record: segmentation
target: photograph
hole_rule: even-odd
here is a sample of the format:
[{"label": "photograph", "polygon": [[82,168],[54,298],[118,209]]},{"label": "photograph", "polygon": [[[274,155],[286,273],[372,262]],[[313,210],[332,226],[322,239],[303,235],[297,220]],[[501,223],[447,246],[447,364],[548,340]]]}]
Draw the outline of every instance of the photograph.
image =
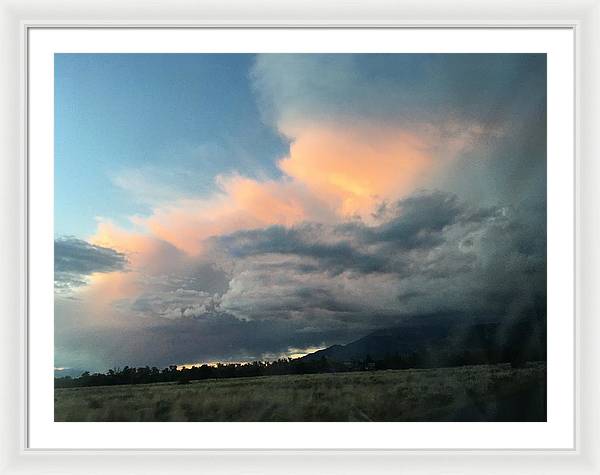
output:
[{"label": "photograph", "polygon": [[54,53],[54,133],[54,422],[547,422],[547,54],[539,53],[73,53]]}]

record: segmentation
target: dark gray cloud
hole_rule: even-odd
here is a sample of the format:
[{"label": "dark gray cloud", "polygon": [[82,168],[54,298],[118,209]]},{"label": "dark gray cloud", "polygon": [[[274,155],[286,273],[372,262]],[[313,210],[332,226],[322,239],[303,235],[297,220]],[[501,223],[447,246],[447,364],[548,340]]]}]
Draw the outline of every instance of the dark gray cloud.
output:
[{"label": "dark gray cloud", "polygon": [[[211,243],[221,263],[196,262],[172,274],[147,277],[145,292],[132,300],[119,302],[113,310],[123,319],[115,326],[70,324],[67,315],[74,321],[81,318],[80,302],[61,301],[57,330],[57,365],[104,369],[113,365],[154,365],[217,360],[240,360],[269,357],[289,353],[291,348],[304,348],[348,342],[378,328],[392,327],[409,318],[438,318],[504,320],[545,310],[546,261],[545,214],[543,208],[477,208],[459,200],[452,194],[437,191],[420,193],[384,207],[378,223],[368,225],[358,221],[330,225],[307,223],[290,228],[273,227],[236,233],[216,239]],[[93,357],[81,347],[94,348]]]},{"label": "dark gray cloud", "polygon": [[[203,318],[182,318],[171,320],[152,317],[130,321],[120,326],[92,325],[81,326],[61,325],[56,328],[56,367],[64,366],[68,363],[73,367],[104,371],[114,366],[133,365],[137,366],[154,365],[161,367],[171,364],[219,361],[242,361],[252,359],[277,357],[297,348],[302,349],[316,344],[320,346],[340,338],[344,341],[360,336],[345,328],[327,331],[317,328],[312,329],[293,321],[244,321],[224,312],[206,314]],[[76,302],[61,302],[61,315],[76,314],[86,310]]]},{"label": "dark gray cloud", "polygon": [[188,261],[183,262],[169,273],[144,274],[144,291],[132,299],[120,300],[117,306],[125,311],[128,315],[147,318],[152,317],[169,319],[190,318],[202,318],[217,312],[220,302],[220,297],[228,288],[229,277],[226,272],[207,262],[188,258]]},{"label": "dark gray cloud", "polygon": [[86,277],[93,273],[102,273],[123,270],[127,262],[126,255],[110,248],[94,245],[82,240],[71,237],[61,237],[54,240],[54,272],[55,288],[61,290],[86,285]]},{"label": "dark gray cloud", "polygon": [[476,208],[461,202],[453,194],[438,192],[422,192],[387,207],[381,223],[374,225],[357,222],[333,225],[307,223],[289,228],[275,226],[261,230],[246,231],[219,238],[215,244],[229,251],[235,268],[228,290],[221,299],[222,308],[236,315],[258,320],[288,319],[329,329],[343,323],[348,326],[366,329],[400,320],[407,316],[444,312],[462,316],[499,318],[510,313],[521,312],[545,296],[545,214],[541,208],[517,209],[502,207]]},{"label": "dark gray cloud", "polygon": [[[214,244],[235,258],[240,259],[263,255],[285,255],[299,258],[294,264],[306,271],[325,270],[332,274],[349,271],[363,273],[390,272],[402,273],[402,266],[408,264],[406,258],[410,251],[428,250],[444,243],[447,238],[443,231],[450,226],[461,226],[467,230],[499,216],[500,210],[492,208],[471,209],[460,203],[455,195],[437,191],[418,193],[391,205],[381,206],[378,215],[380,224],[368,225],[361,221],[356,221],[333,225],[318,223],[303,223],[294,227],[273,226],[263,229],[236,232],[213,240]],[[277,262],[269,262],[270,266],[281,267]]]},{"label": "dark gray cloud", "polygon": [[[431,247],[441,242],[441,232],[445,227],[455,223],[460,217],[463,222],[474,218],[481,219],[486,217],[490,213],[485,210],[469,215],[467,210],[461,208],[455,195],[439,192],[416,194],[395,204],[387,214],[390,219],[382,225],[371,228],[365,227],[363,233],[368,235],[368,240],[374,242],[392,242],[401,247],[408,249],[422,247]],[[384,217],[387,213],[382,213]]]},{"label": "dark gray cloud", "polygon": [[487,126],[495,125],[498,121],[517,118],[524,105],[546,100],[546,54],[319,54],[266,54],[258,56],[252,75],[265,116],[271,123],[280,124],[304,121],[308,119],[326,121],[343,118],[352,118],[434,123],[438,123],[449,120],[476,121]]}]

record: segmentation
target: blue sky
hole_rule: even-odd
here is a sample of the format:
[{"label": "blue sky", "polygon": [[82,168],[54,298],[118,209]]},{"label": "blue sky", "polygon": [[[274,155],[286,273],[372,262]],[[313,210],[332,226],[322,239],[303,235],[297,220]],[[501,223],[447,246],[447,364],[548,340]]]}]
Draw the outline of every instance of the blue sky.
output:
[{"label": "blue sky", "polygon": [[109,217],[126,226],[126,216],[149,212],[147,200],[117,185],[135,172],[141,173],[148,186],[156,185],[186,195],[201,195],[211,192],[215,175],[234,169],[247,176],[276,175],[275,160],[284,154],[287,148],[287,140],[262,121],[249,79],[249,72],[254,59],[254,55],[124,54],[56,54],[55,62],[55,234],[87,236],[95,231],[95,216]]}]

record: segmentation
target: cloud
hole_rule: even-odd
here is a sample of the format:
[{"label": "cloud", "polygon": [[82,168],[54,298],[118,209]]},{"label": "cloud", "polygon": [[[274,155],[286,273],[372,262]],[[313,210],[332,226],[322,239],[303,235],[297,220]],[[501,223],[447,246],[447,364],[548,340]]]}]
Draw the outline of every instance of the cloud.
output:
[{"label": "cloud", "polygon": [[[368,220],[381,201],[394,201],[412,192],[425,180],[434,176],[438,167],[457,153],[456,144],[449,147],[443,158],[434,149],[442,143],[426,133],[421,137],[390,126],[375,127],[366,125],[362,127],[329,127],[325,129],[313,128],[302,133],[291,145],[289,154],[277,163],[283,175],[277,179],[260,180],[235,174],[217,177],[218,192],[205,198],[180,199],[155,206],[149,216],[132,218],[135,225],[145,233],[167,243],[188,254],[198,255],[205,251],[204,241],[214,236],[225,235],[239,230],[258,229],[271,225],[291,226],[303,222],[335,222],[357,217]],[[127,240],[125,231],[101,223],[98,234],[92,238],[94,242],[111,244],[118,240]],[[132,235],[131,239],[138,241],[140,237]]]},{"label": "cloud", "polygon": [[[379,145],[375,135],[368,139],[372,130],[383,129],[414,137],[424,143],[428,161],[411,161],[406,177],[389,167],[391,180],[396,179],[406,194],[419,187],[440,188],[458,194],[461,198],[492,205],[500,201],[511,206],[533,199],[545,204],[546,162],[546,54],[367,54],[342,55],[334,54],[265,54],[257,57],[252,76],[264,119],[302,149],[304,144],[313,144],[315,131],[343,126],[349,130],[348,136],[364,135],[366,147]],[[352,168],[353,155],[344,161],[343,153],[335,157]],[[310,169],[307,173],[319,180],[319,174]],[[319,149],[320,145],[310,148],[311,152]]]},{"label": "cloud", "polygon": [[376,203],[384,199],[395,199],[413,190],[432,170],[436,163],[431,144],[427,137],[407,132],[402,128],[364,123],[360,126],[345,126],[307,127],[298,132],[292,143],[289,156],[280,161],[279,166],[284,173],[308,188],[312,194],[333,205],[337,214],[342,216],[367,215]]},{"label": "cloud", "polygon": [[[198,145],[182,145],[172,146],[170,150],[160,152],[160,163],[151,162],[135,167],[124,167],[110,173],[110,179],[113,185],[126,193],[137,202],[150,208],[188,198],[199,198],[210,196],[215,190],[214,178],[227,173],[231,174],[240,173],[253,178],[273,175],[272,170],[265,166],[245,148],[243,143],[234,142],[233,144],[204,142]],[[162,166],[165,160],[169,163],[168,167]]]},{"label": "cloud", "polygon": [[368,224],[361,220],[348,221],[339,224],[303,223],[292,227],[274,226],[258,230],[242,231],[214,239],[214,243],[228,251],[235,259],[261,255],[292,255],[302,258],[314,258],[324,262],[329,271],[353,270],[365,273],[383,271],[390,265],[392,255],[404,251],[432,248],[444,242],[444,229],[452,225],[466,226],[481,223],[496,216],[497,211],[492,209],[468,209],[454,195],[437,191],[416,193],[391,205],[381,205],[377,218],[380,223]]},{"label": "cloud", "polygon": [[[290,140],[289,152],[274,163],[280,175],[268,178],[238,174],[233,168],[216,177],[215,193],[200,197],[193,193],[181,196],[181,188],[174,190],[170,179],[162,186],[154,180],[161,174],[145,170],[128,170],[115,177],[117,183],[153,205],[149,215],[135,217],[134,222],[142,231],[172,245],[188,254],[202,254],[205,239],[245,229],[258,229],[271,225],[291,226],[304,221],[329,222],[343,220],[356,216],[367,220],[381,202],[398,200],[423,187],[448,189],[462,196],[481,200],[484,195],[489,203],[512,196],[522,197],[542,169],[546,152],[538,146],[526,148],[523,137],[541,136],[541,130],[529,131],[531,110],[545,103],[545,55],[258,55],[251,76],[263,114],[270,123]],[[510,195],[511,185],[524,191]],[[198,181],[205,183],[207,175],[199,172]],[[517,143],[521,146],[517,151],[510,143]],[[523,158],[523,150],[530,152],[529,157]]]},{"label": "cloud", "polygon": [[545,73],[546,58],[543,54],[337,54],[265,54],[259,55],[251,73],[265,120],[294,137],[296,128],[314,122],[332,122],[344,118],[358,122],[393,122],[404,126],[420,123],[441,125],[452,119],[455,124],[480,124],[484,129],[510,114],[515,104],[529,103],[545,96]]},{"label": "cloud", "polygon": [[[74,367],[103,371],[113,367],[154,365],[161,367],[172,364],[220,361],[243,361],[297,353],[299,348],[307,348],[312,346],[310,342],[317,341],[321,343],[332,340],[332,333],[301,330],[295,322],[284,321],[276,322],[242,321],[229,314],[223,313],[199,319],[184,319],[170,320],[147,318],[130,325],[116,329],[112,327],[84,326],[73,327],[63,326],[57,329],[56,366],[62,366],[65,361],[71,361]],[[84,308],[74,306],[70,311],[62,309],[63,313],[80,311]],[[337,338],[341,334],[343,339],[349,338],[352,334],[337,332]]]},{"label": "cloud", "polygon": [[140,292],[120,300],[118,304],[127,314],[143,318],[153,317],[171,319],[187,318],[200,319],[219,312],[220,300],[221,296],[228,289],[229,277],[223,270],[217,268],[210,263],[191,260],[183,265],[175,272],[152,276],[143,275],[144,284]]},{"label": "cloud", "polygon": [[[515,209],[500,207],[475,207],[446,192],[420,192],[382,207],[375,223],[354,220],[330,224],[307,222],[288,227],[281,225],[237,232],[211,239],[208,246],[210,259],[184,256],[177,266],[163,273],[144,272],[143,268],[120,274],[139,283],[136,291],[120,296],[109,308],[119,321],[106,326],[94,319],[82,326],[82,313],[90,310],[89,301],[62,302],[57,336],[63,357],[57,364],[84,365],[74,351],[89,343],[97,365],[125,364],[174,364],[222,359],[242,360],[289,352],[291,348],[319,347],[350,341],[378,328],[395,326],[406,319],[442,316],[463,321],[473,318],[502,321],[545,309],[545,224],[538,209]],[[69,315],[78,323],[67,324]]]},{"label": "cloud", "polygon": [[[132,217],[130,230],[101,219],[96,234],[79,246],[85,255],[102,250],[104,266],[78,264],[58,277],[66,286],[79,286],[78,301],[57,300],[57,366],[105,369],[113,365],[178,364],[187,362],[258,358],[302,348],[349,342],[377,328],[393,326],[407,318],[508,319],[533,312],[544,312],[546,286],[545,55],[259,55],[251,75],[264,120],[289,140],[289,150],[272,163],[272,174],[254,174],[228,166],[213,183],[214,193],[195,194],[172,185],[187,183],[193,188],[194,175],[170,177],[161,185],[160,170],[126,171],[114,179],[151,207],[148,215]],[[206,168],[189,165],[204,187]]]},{"label": "cloud", "polygon": [[90,284],[80,296],[87,299],[91,308],[98,313],[109,314],[116,307],[127,310],[123,313],[123,318],[150,317],[177,318],[208,304],[213,295],[223,293],[227,286],[227,275],[223,270],[215,268],[213,264],[202,257],[198,257],[187,254],[168,242],[150,234],[143,234],[122,230],[109,221],[99,222],[98,233],[89,240],[95,244],[109,246],[127,255],[129,261],[127,272],[108,275],[94,275],[90,280]]},{"label": "cloud", "polygon": [[125,254],[118,252],[111,248],[94,245],[82,240],[70,237],[55,238],[54,245],[54,257],[55,289],[64,290],[85,285],[89,276],[95,273],[106,273],[124,270],[127,260]]},{"label": "cloud", "polygon": [[392,324],[407,316],[446,312],[462,317],[483,317],[496,318],[529,308],[545,296],[545,244],[544,223],[534,216],[537,210],[518,211],[505,208],[475,208],[459,201],[455,195],[439,192],[421,192],[389,206],[379,224],[373,225],[358,221],[330,225],[305,223],[289,228],[274,226],[262,230],[244,231],[217,238],[214,245],[230,252],[234,269],[228,291],[221,299],[221,308],[235,315],[258,320],[289,319],[327,328],[341,324],[363,328]]}]

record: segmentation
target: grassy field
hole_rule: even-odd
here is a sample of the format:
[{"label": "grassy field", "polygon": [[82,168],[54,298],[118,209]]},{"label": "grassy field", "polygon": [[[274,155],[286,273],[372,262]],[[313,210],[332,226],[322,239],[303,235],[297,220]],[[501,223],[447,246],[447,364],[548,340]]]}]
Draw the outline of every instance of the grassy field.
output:
[{"label": "grassy field", "polygon": [[489,365],[458,367],[454,368],[398,370],[306,375],[292,375],[194,381],[184,385],[172,383],[55,389],[55,421],[416,421],[544,421],[546,417],[546,363],[530,363],[521,368],[512,368],[508,365]]}]

